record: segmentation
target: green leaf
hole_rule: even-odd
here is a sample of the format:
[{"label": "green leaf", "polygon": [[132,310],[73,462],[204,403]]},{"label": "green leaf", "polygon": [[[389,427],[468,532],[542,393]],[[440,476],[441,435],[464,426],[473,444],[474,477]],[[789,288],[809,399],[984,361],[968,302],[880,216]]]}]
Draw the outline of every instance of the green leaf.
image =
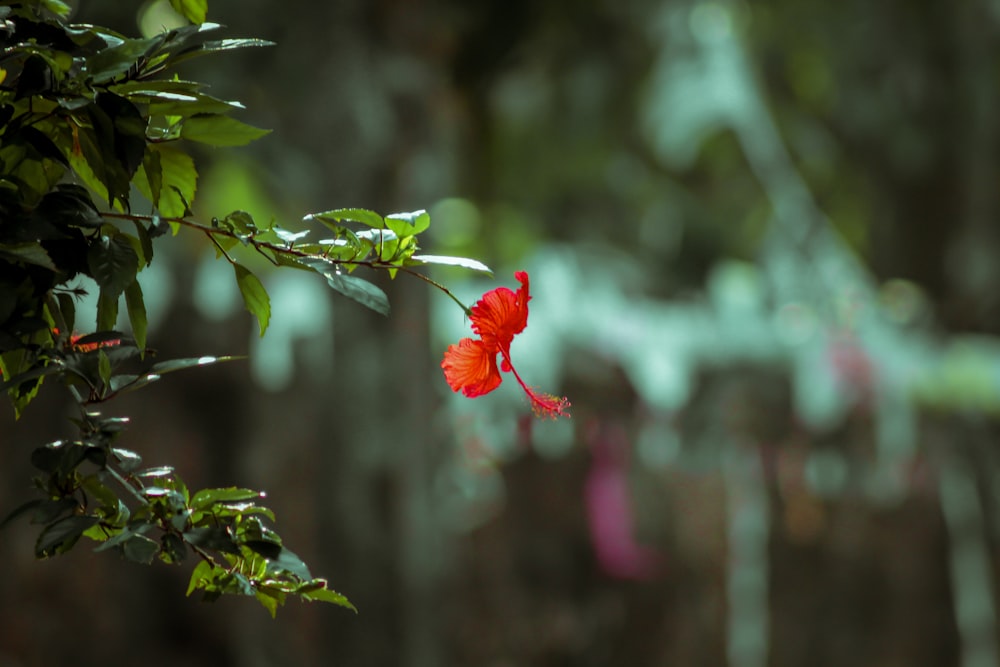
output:
[{"label": "green leaf", "polygon": [[258,278],[247,269],[238,263],[233,263],[237,283],[244,301],[246,309],[257,318],[260,329],[260,335],[263,336],[267,328],[270,316],[270,301],[267,293],[263,285]]},{"label": "green leaf", "polygon": [[387,296],[380,288],[368,281],[357,277],[339,274],[328,274],[326,278],[331,288],[367,307],[385,316],[390,314],[390,305]]},{"label": "green leaf", "polygon": [[35,549],[36,556],[41,558],[50,556],[68,551],[85,531],[98,522],[98,518],[91,516],[70,516],[55,522],[46,527],[40,534],[36,542]]},{"label": "green leaf", "polygon": [[386,226],[394,232],[401,238],[408,236],[420,234],[428,228],[430,224],[430,216],[426,211],[421,210],[405,213],[396,213],[385,216],[385,220]]},{"label": "green leaf", "polygon": [[303,585],[297,592],[303,600],[310,601],[320,601],[332,603],[349,609],[357,613],[356,607],[343,595],[327,587],[327,581],[323,579],[315,579],[308,583]]},{"label": "green leaf", "polygon": [[195,116],[185,119],[181,131],[181,136],[186,139],[219,147],[228,147],[245,145],[271,132],[271,130],[258,128],[224,115],[211,114]]},{"label": "green leaf", "polygon": [[484,264],[474,259],[458,257],[431,255],[414,255],[407,260],[406,265],[439,265],[456,266],[482,272],[491,275],[493,274],[492,270]]},{"label": "green leaf", "polygon": [[268,565],[267,570],[270,574],[276,571],[283,572],[288,572],[306,581],[311,580],[312,576],[308,568],[305,564],[297,555],[286,548],[280,546],[280,550],[275,558],[268,558]]},{"label": "green leaf", "polygon": [[134,281],[138,268],[139,259],[137,254],[126,236],[122,234],[115,234],[112,236],[102,235],[89,245],[87,257],[88,267],[90,274],[102,289],[112,295],[116,296],[122,293],[127,286]]},{"label": "green leaf", "polygon": [[123,39],[113,46],[103,49],[87,59],[85,67],[94,83],[103,83],[111,80],[129,71],[136,61],[147,54],[163,41],[163,36],[160,35],[145,39]]},{"label": "green leaf", "polygon": [[136,188],[166,217],[182,217],[187,214],[189,205],[193,203],[197,187],[198,174],[191,156],[176,147],[160,144],[147,146],[150,154],[143,162],[135,179]]},{"label": "green leaf", "polygon": [[344,221],[349,221],[361,223],[374,228],[383,228],[386,224],[384,219],[377,213],[371,210],[356,208],[344,208],[306,215],[304,220],[317,220],[325,224],[335,231],[339,231],[339,226],[335,224]]},{"label": "green leaf", "polygon": [[204,509],[216,503],[252,500],[260,499],[264,494],[250,489],[233,487],[221,488],[204,489],[200,490],[193,495],[190,502],[191,508],[195,510]]},{"label": "green leaf", "polygon": [[119,465],[124,472],[130,472],[136,469],[142,462],[141,456],[135,452],[130,450],[119,448],[113,448],[110,450],[119,463]]},{"label": "green leaf", "polygon": [[108,356],[103,349],[98,349],[98,370],[100,379],[106,388],[110,383],[112,370],[110,360]]},{"label": "green leaf", "polygon": [[186,594],[188,597],[193,592],[205,584],[213,579],[212,575],[213,567],[212,563],[206,560],[201,560],[193,570],[189,582]]},{"label": "green leaf", "polygon": [[391,310],[388,298],[380,288],[368,281],[352,276],[341,274],[338,267],[324,259],[315,257],[298,258],[299,262],[311,268],[324,276],[331,288],[373,310],[387,316]]},{"label": "green leaf", "polygon": [[97,331],[110,331],[114,329],[118,318],[119,300],[119,292],[114,294],[102,287],[99,292],[97,314],[96,327]]},{"label": "green leaf", "polygon": [[42,5],[50,11],[60,16],[67,16],[71,11],[71,7],[60,0],[42,0]]},{"label": "green leaf", "polygon": [[158,542],[150,538],[143,535],[134,535],[121,545],[122,554],[128,561],[150,565],[160,550],[160,546]]},{"label": "green leaf", "polygon": [[56,271],[57,269],[49,255],[40,244],[33,242],[25,242],[23,243],[4,243],[0,249],[0,257],[17,262],[21,262],[43,267],[52,271]]},{"label": "green leaf", "polygon": [[147,337],[147,318],[143,294],[141,287],[138,280],[134,280],[125,290],[125,296],[127,309],[134,337],[141,356],[144,355]]},{"label": "green leaf", "polygon": [[207,0],[170,0],[171,7],[179,14],[194,24],[200,24],[205,22],[207,17]]},{"label": "green leaf", "polygon": [[255,597],[260,604],[268,611],[272,618],[276,618],[277,607],[284,604],[285,599],[285,595],[282,591],[273,589],[269,587],[258,587],[255,593]]}]

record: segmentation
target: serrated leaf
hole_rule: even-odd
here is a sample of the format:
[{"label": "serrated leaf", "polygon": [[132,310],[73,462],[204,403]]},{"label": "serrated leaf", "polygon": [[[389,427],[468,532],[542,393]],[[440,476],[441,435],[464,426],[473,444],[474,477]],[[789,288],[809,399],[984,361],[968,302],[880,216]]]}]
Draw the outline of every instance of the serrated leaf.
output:
[{"label": "serrated leaf", "polygon": [[255,127],[224,115],[211,114],[193,116],[185,119],[181,129],[181,136],[185,139],[218,147],[224,147],[243,146],[271,132],[270,130]]},{"label": "serrated leaf", "polygon": [[321,601],[335,604],[357,612],[356,607],[343,595],[333,590],[328,588],[326,580],[321,579],[317,579],[310,582],[304,586],[308,590],[299,589],[299,594],[303,600],[310,601]]},{"label": "serrated leaf", "polygon": [[0,250],[0,256],[9,260],[31,264],[43,267],[55,272],[57,268],[49,255],[40,244],[32,242],[26,242],[24,243],[4,243]]},{"label": "serrated leaf", "polygon": [[428,228],[430,224],[430,216],[424,209],[411,212],[403,213],[396,213],[385,216],[385,224],[401,238],[407,236],[420,234]]},{"label": "serrated leaf", "polygon": [[339,227],[336,223],[347,221],[358,222],[374,228],[381,228],[385,226],[385,222],[381,215],[373,211],[359,208],[344,208],[306,215],[304,220],[316,220],[325,223],[335,231],[339,231]]},{"label": "serrated leaf", "polygon": [[263,336],[268,326],[270,315],[270,302],[269,297],[261,281],[247,269],[238,263],[233,263],[238,287],[243,298],[246,309],[257,318],[260,330],[260,335]]},{"label": "serrated leaf", "polygon": [[147,336],[147,317],[143,294],[141,287],[138,280],[134,280],[125,290],[125,295],[127,310],[132,329],[133,336],[140,352],[140,356],[144,356]]},{"label": "serrated leaf", "polygon": [[89,272],[104,292],[116,296],[120,294],[130,282],[134,281],[138,268],[138,256],[128,239],[123,234],[114,234],[113,236],[103,235],[90,244],[87,255],[87,260]]},{"label": "serrated leaf", "polygon": [[205,22],[207,17],[207,0],[170,0],[171,7],[179,14],[189,21],[195,24],[201,24]]},{"label": "serrated leaf", "polygon": [[493,274],[492,270],[486,265],[476,260],[462,257],[457,257],[433,255],[413,255],[406,262],[407,265],[439,265],[456,266],[482,272],[491,275]]}]

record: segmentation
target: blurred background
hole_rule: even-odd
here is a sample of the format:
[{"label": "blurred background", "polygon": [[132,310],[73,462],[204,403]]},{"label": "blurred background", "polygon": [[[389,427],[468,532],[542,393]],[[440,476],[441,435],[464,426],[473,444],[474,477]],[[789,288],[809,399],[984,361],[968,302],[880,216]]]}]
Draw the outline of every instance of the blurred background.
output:
[{"label": "blurred background", "polygon": [[[68,665],[612,666],[998,666],[996,572],[1000,519],[1000,274],[1000,121],[1000,4],[996,0],[867,2],[680,0],[337,0],[211,0],[209,18],[226,25],[225,36],[270,38],[278,46],[195,60],[189,74],[249,108],[240,119],[275,131],[247,148],[199,152],[198,214],[207,218],[240,208],[293,229],[303,214],[340,207],[431,211],[426,252],[476,257],[496,269],[494,281],[456,269],[432,273],[468,302],[526,269],[534,292],[528,329],[514,342],[513,355],[526,381],[572,400],[572,420],[536,421],[513,381],[475,401],[451,394],[437,366],[445,347],[470,331],[461,311],[442,294],[413,279],[382,280],[395,310],[387,320],[339,297],[309,275],[264,274],[273,307],[271,330],[260,340],[226,267],[197,238],[161,243],[155,264],[140,276],[150,309],[150,344],[164,357],[247,353],[250,361],[181,373],[105,407],[134,421],[122,442],[153,464],[173,463],[189,485],[265,488],[287,544],[361,611],[292,602],[273,620],[252,600],[226,599],[210,605],[183,596],[191,566],[143,568],[79,546],[68,556],[38,563],[32,558],[33,525],[9,526],[0,542],[0,666]],[[0,425],[9,448],[0,487],[3,512],[30,497],[28,451],[69,432],[67,405],[52,387],[16,426],[6,411]],[[169,22],[160,3],[82,0],[73,18],[135,34]]]}]

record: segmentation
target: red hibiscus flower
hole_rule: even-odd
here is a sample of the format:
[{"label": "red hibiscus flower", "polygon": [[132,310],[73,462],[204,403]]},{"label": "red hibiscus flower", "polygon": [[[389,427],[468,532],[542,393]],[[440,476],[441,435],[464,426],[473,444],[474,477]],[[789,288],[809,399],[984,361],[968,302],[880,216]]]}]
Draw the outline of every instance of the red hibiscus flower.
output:
[{"label": "red hibiscus flower", "polygon": [[[529,293],[529,278],[526,272],[515,272],[515,278],[522,284],[517,293],[503,286],[487,292],[471,309],[472,329],[480,338],[465,338],[447,348],[441,365],[446,379],[453,390],[471,398],[486,394],[497,388],[502,380],[500,370],[512,373],[529,398],[536,415],[545,417],[570,416],[566,410],[570,405],[567,399],[539,392],[528,386],[513,367],[510,357],[510,346],[514,336],[523,331],[527,324]],[[497,354],[503,359],[498,370]]]}]

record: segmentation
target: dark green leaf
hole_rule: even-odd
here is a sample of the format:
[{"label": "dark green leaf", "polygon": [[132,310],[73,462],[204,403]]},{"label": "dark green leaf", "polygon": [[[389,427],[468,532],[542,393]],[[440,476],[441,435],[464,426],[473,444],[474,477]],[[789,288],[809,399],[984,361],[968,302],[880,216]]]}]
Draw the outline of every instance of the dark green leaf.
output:
[{"label": "dark green leaf", "polygon": [[102,235],[90,245],[87,258],[89,272],[104,292],[116,297],[122,293],[127,286],[135,280],[135,276],[138,270],[138,257],[132,245],[125,235],[116,233],[112,236]]},{"label": "dark green leaf", "polygon": [[40,534],[36,543],[35,550],[36,556],[40,558],[50,556],[68,551],[84,532],[99,521],[95,516],[70,516],[55,522],[46,527]]},{"label": "dark green leaf", "polygon": [[268,560],[268,572],[281,571],[288,572],[306,581],[311,580],[312,576],[308,568],[305,564],[297,555],[286,548],[280,546],[280,550],[275,557],[269,557],[261,552]]},{"label": "dark green leaf", "polygon": [[97,319],[96,328],[100,331],[108,331],[114,329],[118,317],[119,299],[119,293],[112,293],[105,289],[101,288],[98,299]]},{"label": "dark green leaf", "polygon": [[4,243],[0,250],[0,257],[13,261],[40,266],[55,272],[57,269],[50,256],[39,243],[31,242],[25,243]]},{"label": "dark green leaf", "polygon": [[327,282],[333,289],[367,307],[383,315],[388,316],[390,312],[390,306],[387,295],[377,286],[363,279],[352,276],[335,274],[326,274]]},{"label": "dark green leaf", "polygon": [[143,535],[133,535],[121,545],[122,553],[127,560],[134,562],[145,564],[150,564],[160,551],[160,546],[158,542]]},{"label": "dark green leaf", "polygon": [[127,72],[136,62],[140,57],[144,56],[162,42],[165,36],[159,35],[154,37],[145,39],[126,39],[119,43],[104,49],[87,59],[86,70],[95,83],[101,83],[109,81]]},{"label": "dark green leaf", "polygon": [[0,520],[0,530],[1,530],[19,517],[33,510],[44,502],[40,499],[33,499],[23,503],[7,514],[1,522]]},{"label": "dark green leaf", "polygon": [[244,301],[247,310],[257,318],[260,330],[260,335],[263,336],[267,328],[270,316],[270,301],[266,291],[260,280],[247,269],[238,263],[234,263],[233,267],[235,272],[237,284]]},{"label": "dark green leaf", "polygon": [[134,280],[125,290],[125,296],[128,314],[132,328],[133,335],[141,354],[143,354],[145,349],[147,332],[147,319],[146,312],[142,290],[138,280]]}]

